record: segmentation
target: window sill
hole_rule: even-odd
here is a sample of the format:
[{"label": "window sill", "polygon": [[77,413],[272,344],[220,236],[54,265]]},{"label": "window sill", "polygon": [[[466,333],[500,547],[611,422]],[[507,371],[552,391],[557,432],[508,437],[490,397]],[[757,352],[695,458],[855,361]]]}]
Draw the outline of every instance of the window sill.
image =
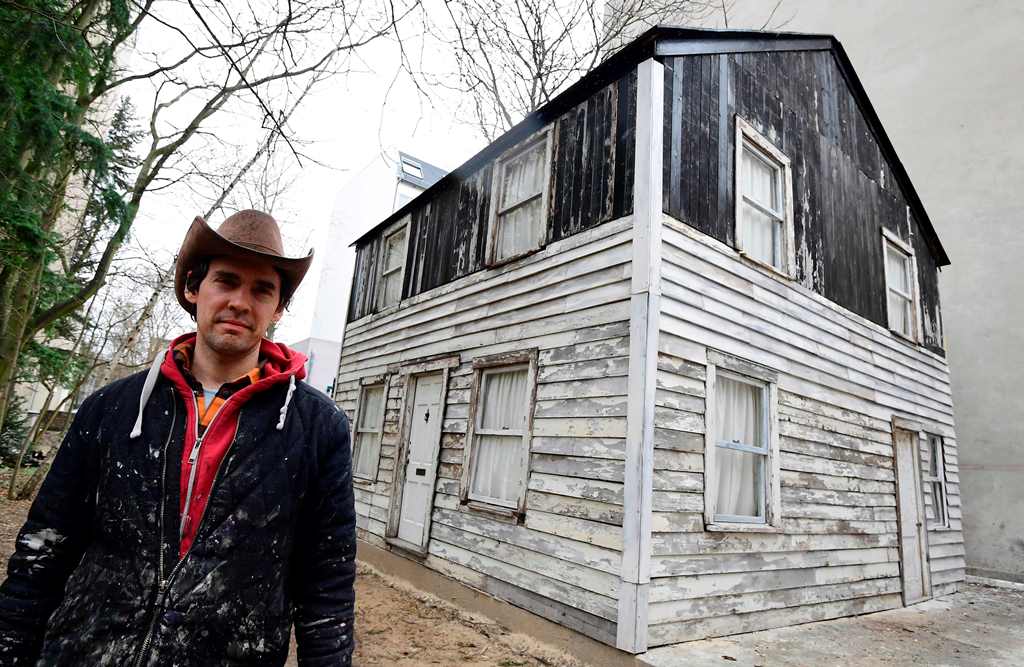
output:
[{"label": "window sill", "polygon": [[928,525],[926,530],[930,532],[951,532],[958,531],[961,529],[954,528],[947,525]]},{"label": "window sill", "polygon": [[519,522],[521,513],[517,510],[473,500],[467,500],[462,503],[460,510],[465,512],[482,515],[494,519],[508,523],[515,524]]},{"label": "window sill", "polygon": [[497,260],[493,260],[486,264],[486,268],[491,269],[501,267],[514,262],[523,258],[528,257],[539,252],[545,248],[545,243],[539,246],[515,255]]},{"label": "window sill", "polygon": [[918,346],[920,342],[914,338],[906,335],[894,329],[888,328],[889,332],[895,336],[905,341]]},{"label": "window sill", "polygon": [[710,523],[705,525],[705,530],[709,532],[731,532],[754,533],[782,533],[783,529],[779,526],[773,526],[768,524],[740,523],[734,523],[719,522],[715,523]]},{"label": "window sill", "polygon": [[376,483],[376,479],[363,478],[353,475],[353,483],[355,486],[368,487],[373,487]]},{"label": "window sill", "polygon": [[795,279],[793,275],[774,266],[753,257],[741,249],[737,249],[740,258],[754,267],[768,272],[774,276],[789,281],[794,281]]}]

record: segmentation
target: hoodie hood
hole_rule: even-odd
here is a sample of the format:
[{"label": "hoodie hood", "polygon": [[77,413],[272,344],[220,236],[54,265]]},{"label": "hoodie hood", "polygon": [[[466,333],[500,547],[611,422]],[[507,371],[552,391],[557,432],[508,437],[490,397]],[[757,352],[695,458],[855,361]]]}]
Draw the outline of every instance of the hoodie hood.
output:
[{"label": "hoodie hood", "polygon": [[[288,390],[280,411],[280,417],[276,427],[278,431],[283,429],[288,409],[297,381],[306,378],[305,364],[308,358],[303,354],[282,344],[263,338],[260,344],[259,360],[261,364],[261,375],[260,380],[238,391],[239,401],[246,400],[248,396],[267,389],[279,383],[288,382]],[[162,374],[184,394],[190,394],[191,390],[174,359],[174,348],[185,342],[194,342],[197,337],[196,331],[178,337],[173,340],[163,354],[156,355],[147,374],[140,396],[138,414],[130,435],[132,439],[141,435],[142,419],[145,406],[155,386],[158,377]]]}]

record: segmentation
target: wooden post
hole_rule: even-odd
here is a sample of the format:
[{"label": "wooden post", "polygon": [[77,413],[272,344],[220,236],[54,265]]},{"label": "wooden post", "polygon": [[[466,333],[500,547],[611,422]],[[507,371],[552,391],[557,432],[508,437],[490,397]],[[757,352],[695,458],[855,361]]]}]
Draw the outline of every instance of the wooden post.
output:
[{"label": "wooden post", "polygon": [[662,207],[663,65],[652,58],[640,63],[638,67],[633,236],[629,364],[628,377],[627,433],[624,480],[623,554],[616,643],[619,649],[633,653],[643,653],[647,648],[649,577],[651,549],[651,502],[653,490],[654,418],[660,302],[660,271]]}]

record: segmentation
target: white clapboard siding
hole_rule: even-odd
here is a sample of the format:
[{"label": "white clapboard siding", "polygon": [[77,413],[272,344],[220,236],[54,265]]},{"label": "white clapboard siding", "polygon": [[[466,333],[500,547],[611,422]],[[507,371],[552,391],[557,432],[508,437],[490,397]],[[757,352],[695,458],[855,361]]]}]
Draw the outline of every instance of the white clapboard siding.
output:
[{"label": "white clapboard siding", "polygon": [[[623,489],[628,381],[631,221],[624,218],[552,244],[538,253],[497,269],[482,271],[407,300],[381,313],[363,318],[347,326],[337,382],[341,407],[355,409],[361,378],[384,375],[390,377],[378,481],[357,484],[357,523],[367,539],[383,545],[402,437],[400,421],[405,391],[404,376],[395,372],[401,365],[432,357],[457,355],[460,362],[449,369],[430,536],[425,565],[497,596],[586,629],[591,636],[614,636],[622,556]],[[463,505],[460,494],[471,406],[474,357],[536,349],[538,362],[525,516],[517,522]]]},{"label": "white clapboard siding", "polygon": [[[655,495],[652,544],[649,641],[651,646],[782,626],[895,607],[901,605],[896,492],[892,439],[892,415],[920,420],[945,438],[948,503],[953,530],[929,531],[932,580],[937,592],[952,590],[963,575],[964,557],[959,527],[959,492],[948,369],[943,358],[905,342],[799,286],[780,280],[740,259],[735,252],[668,219],[663,230],[662,304],[655,425]],[[697,505],[669,507],[671,499],[699,496],[702,489],[706,362],[709,349],[758,363],[778,373],[778,416],[781,488],[781,533],[705,532],[701,512],[687,513]]]}]

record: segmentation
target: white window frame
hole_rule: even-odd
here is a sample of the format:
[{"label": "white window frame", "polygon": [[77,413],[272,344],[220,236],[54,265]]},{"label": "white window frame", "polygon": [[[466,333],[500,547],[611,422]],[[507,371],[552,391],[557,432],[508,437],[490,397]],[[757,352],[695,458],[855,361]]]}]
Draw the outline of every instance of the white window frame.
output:
[{"label": "white window frame", "polygon": [[[706,375],[704,477],[705,481],[704,510],[705,529],[709,531],[734,532],[782,532],[778,413],[778,376],[773,371],[753,363],[709,349]],[[766,455],[763,496],[764,520],[719,514],[716,507],[718,494],[717,467],[716,454],[719,446]],[[719,375],[765,388],[762,414],[766,446],[761,448],[735,443],[720,443],[715,441],[715,425],[717,417],[717,402],[716,385]]]},{"label": "white window frame", "polygon": [[[461,503],[464,510],[479,511],[495,516],[513,519],[521,518],[525,510],[526,493],[529,479],[530,455],[534,410],[536,401],[537,349],[482,357],[473,360],[474,373],[470,396],[470,407],[464,452],[464,457],[460,488]],[[478,423],[481,412],[479,404],[484,375],[523,368],[527,371],[526,381],[528,405],[525,429],[520,434],[522,438],[522,453],[519,469],[512,471],[521,481],[519,494],[514,502],[493,498],[478,496],[472,493],[472,474],[476,451],[476,436],[490,433],[480,428]],[[510,431],[501,431],[497,435],[510,435]]]},{"label": "white window frame", "polygon": [[[408,254],[411,216],[406,215],[395,224],[389,227],[382,236],[378,259],[377,282],[376,286],[377,294],[377,311],[383,310],[398,305],[401,301],[401,294]],[[405,233],[404,246],[401,255],[401,265],[388,270],[385,265],[387,254],[387,245],[389,239],[400,233]],[[398,300],[390,303],[386,303],[385,277],[398,273],[399,291]]]},{"label": "white window frame", "polygon": [[[886,228],[882,227],[882,252],[885,287],[885,297],[886,327],[894,334],[906,340],[916,343],[922,340],[920,308],[920,292],[916,256],[911,245]],[[909,295],[890,287],[888,259],[888,253],[890,247],[908,257],[911,274],[908,281],[911,291]],[[909,336],[891,327],[889,316],[889,294],[890,290],[911,302],[911,313],[910,332]]]},{"label": "white window frame", "polygon": [[[942,515],[941,520],[936,516],[929,520],[928,529],[949,529],[950,523],[948,497],[946,485],[945,454],[944,450],[945,442],[943,436],[925,432],[925,442],[928,453],[928,464],[922,472],[922,482],[926,484],[932,499],[933,509],[933,515],[937,507],[941,507]],[[937,452],[936,475],[931,475],[932,458]],[[932,447],[933,443],[938,443],[934,452]],[[936,498],[935,488],[939,488],[939,494]]]},{"label": "white window frame", "polygon": [[[495,161],[492,175],[491,196],[485,254],[487,266],[495,266],[513,261],[542,249],[548,243],[548,212],[549,206],[552,153],[551,128],[547,127],[507,150]],[[541,219],[538,223],[541,227],[538,245],[510,257],[496,258],[498,221],[499,217],[539,197],[541,198]],[[498,209],[505,165],[542,142],[544,143],[544,171],[540,193],[514,203],[502,210]]]},{"label": "white window frame", "polygon": [[[735,136],[734,195],[734,229],[735,247],[743,258],[772,272],[788,279],[794,279],[796,266],[792,168],[790,159],[749,123],[737,115],[735,119]],[[782,235],[780,253],[782,266],[778,267],[749,255],[743,247],[740,234],[742,215],[744,206],[751,206],[782,223]],[[742,194],[741,183],[741,171],[745,146],[749,146],[767,162],[775,162],[774,166],[779,170],[779,190],[783,199],[781,211],[770,210]]]},{"label": "white window frame", "polygon": [[[384,426],[386,419],[387,405],[390,381],[381,375],[361,379],[359,392],[352,427],[352,473],[354,482],[365,482],[372,483],[377,481],[379,471],[380,457]],[[380,423],[376,425],[376,429],[372,428],[361,429],[359,425],[364,403],[366,391],[377,388],[382,388],[382,404]],[[376,438],[372,439],[370,444],[376,451],[376,455],[372,459],[374,463],[371,473],[364,474],[356,469],[357,454],[356,447],[359,442],[358,435],[361,433],[376,434]]]}]

